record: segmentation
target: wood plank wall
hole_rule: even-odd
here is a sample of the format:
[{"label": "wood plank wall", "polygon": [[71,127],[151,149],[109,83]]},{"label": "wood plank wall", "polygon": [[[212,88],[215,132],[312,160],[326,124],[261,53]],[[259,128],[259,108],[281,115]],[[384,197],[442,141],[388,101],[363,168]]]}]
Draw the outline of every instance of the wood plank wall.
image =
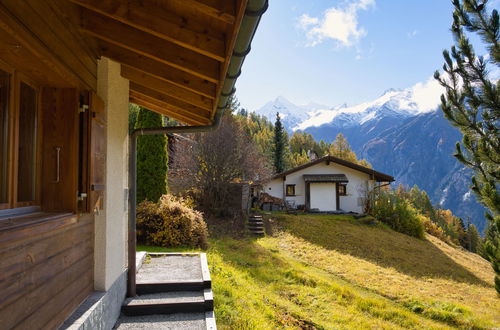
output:
[{"label": "wood plank wall", "polygon": [[53,329],[59,326],[93,290],[93,266],[94,218],[92,214],[79,215],[70,215],[45,222],[41,224],[14,231],[0,231],[0,293],[0,328],[5,329]]}]

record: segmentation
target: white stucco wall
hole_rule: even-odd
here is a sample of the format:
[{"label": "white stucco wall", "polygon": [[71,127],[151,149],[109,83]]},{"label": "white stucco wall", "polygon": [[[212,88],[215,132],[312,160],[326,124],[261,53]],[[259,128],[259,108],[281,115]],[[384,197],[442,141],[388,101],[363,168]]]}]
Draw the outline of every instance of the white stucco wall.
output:
[{"label": "white stucco wall", "polygon": [[105,104],[107,123],[106,189],[104,209],[95,218],[95,272],[95,290],[108,290],[124,271],[127,265],[127,247],[128,189],[128,115],[129,93],[129,81],[121,77],[119,64],[103,57],[98,63],[98,70],[97,93],[103,100]]},{"label": "white stucco wall", "polygon": [[[347,184],[347,196],[340,196],[340,208],[347,212],[363,212],[363,206],[360,199],[365,197],[367,192],[372,190],[374,186],[374,182],[368,174],[352,169],[348,167],[331,162],[328,166],[325,161],[320,163],[287,175],[285,184],[295,184],[295,196],[287,196],[286,201],[293,201],[296,205],[305,205],[305,183],[303,177],[304,174],[345,174],[349,182]],[[283,187],[283,180],[279,178],[271,181],[263,185],[264,192],[279,198],[283,198],[284,194]]]}]

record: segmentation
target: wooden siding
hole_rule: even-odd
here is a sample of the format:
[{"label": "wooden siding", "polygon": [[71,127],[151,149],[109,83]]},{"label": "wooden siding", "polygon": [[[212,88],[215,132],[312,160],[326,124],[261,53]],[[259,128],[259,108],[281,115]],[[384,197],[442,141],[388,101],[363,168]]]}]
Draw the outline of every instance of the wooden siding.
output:
[{"label": "wooden siding", "polygon": [[53,329],[60,325],[68,316],[93,290],[93,261],[94,219],[93,215],[86,214],[80,216],[72,215],[50,219],[37,224],[10,230],[6,228],[0,231],[0,272],[2,276],[0,280],[0,324],[3,329]]}]

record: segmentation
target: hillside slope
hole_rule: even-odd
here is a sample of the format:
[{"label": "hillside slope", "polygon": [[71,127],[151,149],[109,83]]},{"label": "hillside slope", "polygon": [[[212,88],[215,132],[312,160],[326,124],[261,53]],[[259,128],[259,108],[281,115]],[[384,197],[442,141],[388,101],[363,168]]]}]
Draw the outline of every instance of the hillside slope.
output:
[{"label": "hillside slope", "polygon": [[432,237],[421,241],[380,226],[371,226],[347,216],[301,215],[273,215],[268,218],[275,235],[254,240],[236,240],[228,238],[212,239],[208,254],[215,297],[215,311],[219,329],[270,329],[286,327],[299,329],[364,328],[491,328],[500,326],[500,302],[492,285],[493,273],[488,263],[477,255],[450,246]]}]

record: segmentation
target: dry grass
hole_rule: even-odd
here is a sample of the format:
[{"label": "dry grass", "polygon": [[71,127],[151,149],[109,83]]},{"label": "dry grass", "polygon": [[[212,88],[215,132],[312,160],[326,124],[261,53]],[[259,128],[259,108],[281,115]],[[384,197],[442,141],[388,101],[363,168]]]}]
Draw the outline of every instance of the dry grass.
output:
[{"label": "dry grass", "polygon": [[451,246],[431,236],[427,236],[425,240],[420,240],[377,226],[366,226],[353,219],[330,216],[300,216],[281,215],[273,217],[283,231],[271,240],[277,247],[303,263],[317,267],[342,278],[351,283],[363,287],[434,319],[442,319],[449,324],[461,327],[500,327],[500,301],[493,287],[493,272],[489,263],[477,255]]}]

